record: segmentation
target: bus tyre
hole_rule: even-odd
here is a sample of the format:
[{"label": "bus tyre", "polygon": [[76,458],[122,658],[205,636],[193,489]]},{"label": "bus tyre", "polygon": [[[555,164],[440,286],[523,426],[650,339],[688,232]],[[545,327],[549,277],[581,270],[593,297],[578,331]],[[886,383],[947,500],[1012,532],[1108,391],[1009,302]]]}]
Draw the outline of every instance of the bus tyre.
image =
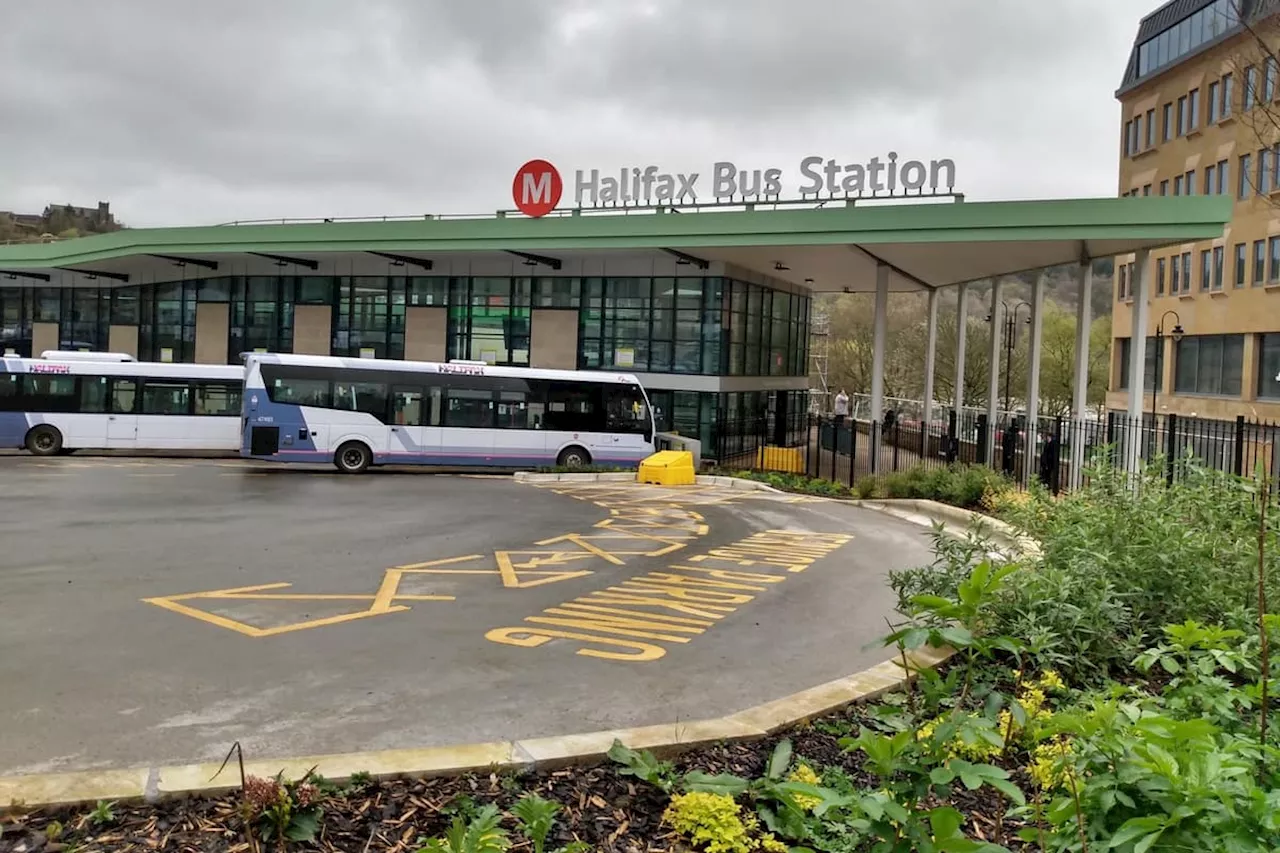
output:
[{"label": "bus tyre", "polygon": [[372,461],[372,455],[368,446],[358,441],[350,441],[341,445],[335,454],[334,463],[340,472],[348,474],[356,474],[363,473],[370,465]]},{"label": "bus tyre", "polygon": [[25,446],[32,454],[40,456],[49,456],[58,455],[62,452],[63,436],[57,428],[49,425],[40,425],[31,429],[27,434],[25,441]]},{"label": "bus tyre", "polygon": [[591,464],[591,458],[589,453],[584,448],[577,446],[570,446],[561,451],[558,457],[557,462],[558,466],[566,468],[580,468],[585,467]]}]

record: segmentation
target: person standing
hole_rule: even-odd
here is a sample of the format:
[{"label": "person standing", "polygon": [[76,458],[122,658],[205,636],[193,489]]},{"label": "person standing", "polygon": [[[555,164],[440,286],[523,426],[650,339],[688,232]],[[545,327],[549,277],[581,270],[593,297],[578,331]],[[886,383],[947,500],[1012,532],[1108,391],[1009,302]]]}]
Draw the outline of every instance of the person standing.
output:
[{"label": "person standing", "polygon": [[848,415],[849,411],[849,398],[843,388],[837,394],[834,401],[834,414],[837,424],[841,424]]}]

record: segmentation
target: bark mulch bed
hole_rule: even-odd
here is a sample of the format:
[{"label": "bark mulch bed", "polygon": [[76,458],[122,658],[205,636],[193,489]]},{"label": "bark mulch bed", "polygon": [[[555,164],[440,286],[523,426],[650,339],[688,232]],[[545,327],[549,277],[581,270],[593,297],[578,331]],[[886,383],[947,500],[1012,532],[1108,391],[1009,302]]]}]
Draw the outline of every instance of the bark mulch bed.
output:
[{"label": "bark mulch bed", "polygon": [[[526,792],[534,792],[563,805],[547,843],[548,851],[577,840],[588,843],[591,850],[624,853],[689,850],[660,822],[668,796],[643,781],[617,773],[611,763],[528,773],[480,773],[460,777],[363,783],[333,793],[324,802],[323,831],[313,843],[290,843],[288,851],[415,852],[425,839],[442,835],[455,814],[467,815],[491,802],[506,811]],[[0,818],[0,853],[123,853],[127,851],[172,851],[176,853],[253,853],[237,810],[239,793],[218,796],[168,799],[157,804],[114,804],[110,822],[93,823],[90,808],[35,810]],[[879,786],[875,778],[861,769],[861,756],[843,751],[837,742],[868,719],[868,707],[855,705],[788,732],[796,755],[817,767],[834,765],[843,769],[859,785],[872,791]],[[751,778],[761,776],[780,736],[756,742],[718,744],[685,752],[675,759],[679,771],[728,772]],[[1008,837],[1017,827],[1003,826],[999,816],[1008,808],[986,790],[958,794],[953,804],[970,816],[967,832],[1020,851],[1020,843]],[[513,831],[513,851],[531,851],[532,847]],[[261,853],[275,853],[278,847],[259,843]]]}]

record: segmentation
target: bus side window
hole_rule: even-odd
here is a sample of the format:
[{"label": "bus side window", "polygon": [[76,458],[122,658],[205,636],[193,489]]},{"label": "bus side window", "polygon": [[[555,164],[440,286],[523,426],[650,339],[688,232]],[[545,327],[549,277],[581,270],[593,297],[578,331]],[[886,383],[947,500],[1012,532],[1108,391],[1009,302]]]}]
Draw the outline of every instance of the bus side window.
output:
[{"label": "bus side window", "polygon": [[0,411],[16,411],[20,410],[18,399],[20,384],[18,374],[0,374]]},{"label": "bus side window", "polygon": [[80,376],[80,411],[84,413],[106,413],[107,397],[107,387],[108,379],[104,376]]},{"label": "bus side window", "polygon": [[115,378],[111,384],[111,412],[118,414],[130,414],[134,413],[137,397],[137,382],[133,379],[125,379]]},{"label": "bus side window", "polygon": [[424,402],[422,389],[418,387],[402,386],[392,386],[393,414],[393,423],[398,425],[413,426],[420,426],[424,424],[423,411]]}]

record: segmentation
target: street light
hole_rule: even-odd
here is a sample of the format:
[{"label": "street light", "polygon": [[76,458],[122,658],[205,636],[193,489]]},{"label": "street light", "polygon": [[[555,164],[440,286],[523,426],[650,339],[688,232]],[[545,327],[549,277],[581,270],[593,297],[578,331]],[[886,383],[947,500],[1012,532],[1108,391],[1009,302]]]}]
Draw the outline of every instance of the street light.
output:
[{"label": "street light", "polygon": [[1184,337],[1185,333],[1181,325],[1179,316],[1176,311],[1168,310],[1161,317],[1157,325],[1155,340],[1155,357],[1153,366],[1152,389],[1152,402],[1151,406],[1153,435],[1156,427],[1157,412],[1156,407],[1157,391],[1162,377],[1155,375],[1156,371],[1162,369],[1163,354],[1164,320],[1172,314],[1176,322],[1170,331],[1170,336],[1176,344]]},{"label": "street light", "polygon": [[[1002,300],[1000,304],[1004,307],[1005,335],[1005,367],[1004,408],[1007,414],[1010,410],[1011,394],[1010,390],[1011,374],[1011,364],[1013,352],[1016,346],[1016,336],[1018,311],[1024,306],[1028,308],[1027,324],[1031,323],[1030,311],[1031,307],[1028,302],[1020,301],[1010,307],[1009,303]],[[988,322],[992,322],[993,316],[988,314],[986,318]]]}]

